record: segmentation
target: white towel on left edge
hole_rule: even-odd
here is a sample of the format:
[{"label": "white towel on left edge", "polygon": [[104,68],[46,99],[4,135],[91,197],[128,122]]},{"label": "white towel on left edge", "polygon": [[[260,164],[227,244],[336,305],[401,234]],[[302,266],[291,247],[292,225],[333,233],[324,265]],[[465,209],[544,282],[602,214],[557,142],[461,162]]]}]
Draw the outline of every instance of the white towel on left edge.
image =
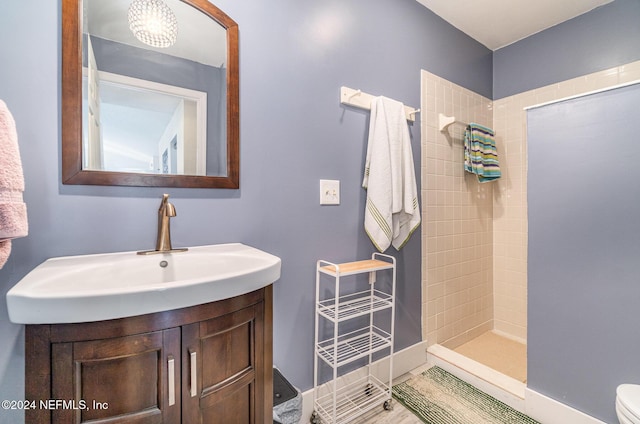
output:
[{"label": "white towel on left edge", "polygon": [[381,96],[372,101],[367,153],[363,186],[367,191],[364,226],[366,232],[378,250],[383,253],[391,243],[398,251],[404,246],[421,221],[418,200],[412,151],[404,107],[403,103]]},{"label": "white towel on left edge", "polygon": [[19,152],[15,122],[5,103],[0,99],[0,269],[4,266],[11,252],[11,239],[26,236],[28,232],[26,205],[23,201],[24,181],[22,166]]}]

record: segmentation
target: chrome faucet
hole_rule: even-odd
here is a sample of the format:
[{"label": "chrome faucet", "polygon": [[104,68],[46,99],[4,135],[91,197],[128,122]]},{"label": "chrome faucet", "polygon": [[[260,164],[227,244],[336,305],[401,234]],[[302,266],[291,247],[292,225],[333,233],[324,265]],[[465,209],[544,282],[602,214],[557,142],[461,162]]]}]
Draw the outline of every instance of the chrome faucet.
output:
[{"label": "chrome faucet", "polygon": [[156,249],[154,250],[138,252],[138,254],[145,255],[159,253],[181,252],[189,250],[186,248],[173,249],[171,244],[170,229],[170,218],[176,216],[176,211],[174,205],[168,201],[169,195],[164,193],[162,199],[158,213],[158,224],[156,245]]}]

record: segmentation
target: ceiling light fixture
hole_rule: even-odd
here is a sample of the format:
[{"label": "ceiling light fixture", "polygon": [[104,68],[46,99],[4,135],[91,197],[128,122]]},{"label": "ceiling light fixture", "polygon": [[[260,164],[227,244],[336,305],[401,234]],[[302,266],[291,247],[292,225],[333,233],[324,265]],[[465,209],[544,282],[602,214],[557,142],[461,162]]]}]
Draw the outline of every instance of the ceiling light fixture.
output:
[{"label": "ceiling light fixture", "polygon": [[138,40],[152,47],[165,48],[171,46],[176,42],[178,29],[176,16],[172,10],[161,0],[134,0],[131,4],[128,11],[128,19],[130,29]]}]

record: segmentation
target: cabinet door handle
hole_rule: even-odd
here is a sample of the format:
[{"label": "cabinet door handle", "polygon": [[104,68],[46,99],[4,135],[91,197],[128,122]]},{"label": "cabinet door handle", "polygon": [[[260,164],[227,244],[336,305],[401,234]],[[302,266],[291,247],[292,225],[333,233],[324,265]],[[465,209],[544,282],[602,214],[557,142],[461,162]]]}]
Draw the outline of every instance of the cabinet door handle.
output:
[{"label": "cabinet door handle", "polygon": [[175,363],[173,355],[168,355],[168,396],[168,400],[169,406],[175,405]]},{"label": "cabinet door handle", "polygon": [[196,351],[190,351],[190,372],[191,380],[190,393],[191,397],[195,397],[197,394],[197,365],[196,358],[197,360],[197,355]]}]

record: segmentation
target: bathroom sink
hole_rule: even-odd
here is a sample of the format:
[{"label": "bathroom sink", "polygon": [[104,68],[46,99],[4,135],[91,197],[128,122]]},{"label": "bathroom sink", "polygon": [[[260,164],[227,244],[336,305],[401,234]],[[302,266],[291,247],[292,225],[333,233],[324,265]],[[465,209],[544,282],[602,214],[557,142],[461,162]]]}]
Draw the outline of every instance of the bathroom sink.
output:
[{"label": "bathroom sink", "polygon": [[145,256],[130,252],[52,258],[44,262],[29,273],[7,293],[8,316],[12,322],[24,324],[47,324],[97,321],[126,317],[187,307],[225,299],[251,292],[275,282],[280,276],[280,258],[249,246],[235,243],[192,247],[187,252],[158,254]]}]

